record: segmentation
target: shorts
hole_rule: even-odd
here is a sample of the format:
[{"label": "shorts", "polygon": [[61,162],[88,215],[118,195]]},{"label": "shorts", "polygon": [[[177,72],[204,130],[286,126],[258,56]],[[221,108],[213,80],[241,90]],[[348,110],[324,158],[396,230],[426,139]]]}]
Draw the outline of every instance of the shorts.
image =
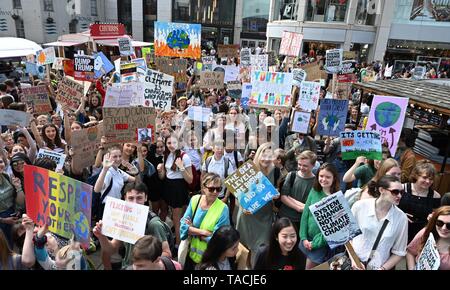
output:
[{"label": "shorts", "polygon": [[163,193],[162,197],[165,202],[172,208],[181,208],[188,205],[189,203],[188,186],[184,179],[171,179],[165,178],[163,186]]},{"label": "shorts", "polygon": [[321,264],[328,260],[329,252],[329,248],[330,247],[326,246],[316,249],[314,249],[310,251],[306,249],[303,245],[303,241],[299,241],[299,248],[307,258],[316,264]]}]

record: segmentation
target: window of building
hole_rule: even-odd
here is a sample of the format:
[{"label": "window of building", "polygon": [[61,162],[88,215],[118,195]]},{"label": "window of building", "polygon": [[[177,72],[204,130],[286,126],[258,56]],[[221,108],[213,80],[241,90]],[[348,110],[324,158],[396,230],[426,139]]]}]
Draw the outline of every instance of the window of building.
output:
[{"label": "window of building", "polygon": [[157,0],[143,0],[143,5],[144,33],[144,41],[147,41],[152,42],[154,39],[154,23],[157,19]]},{"label": "window of building", "polygon": [[[363,0],[358,0],[355,22],[360,25],[374,25],[375,23],[375,19],[377,14],[382,13],[377,11],[381,11],[381,7],[376,6],[381,5],[381,1],[373,1],[367,3],[367,1]],[[374,2],[372,6],[370,6],[371,2]]]},{"label": "window of building", "polygon": [[208,25],[221,26],[234,26],[235,0],[173,0],[173,7],[172,9],[173,21],[183,21]]},{"label": "window of building", "polygon": [[125,27],[128,34],[132,34],[132,5],[131,0],[123,0],[116,2],[119,4],[117,5],[118,11],[118,21],[119,23],[123,23]]},{"label": "window of building", "polygon": [[13,0],[13,9],[22,9],[21,0]]},{"label": "window of building", "polygon": [[23,19],[19,17],[15,21],[16,30],[16,34],[18,38],[25,38],[25,32]]},{"label": "window of building", "polygon": [[77,26],[78,20],[74,19],[70,22],[69,23],[69,33],[74,34],[72,33],[77,33]]},{"label": "window of building", "polygon": [[276,5],[275,9],[279,12],[278,17],[274,18],[277,20],[293,20],[297,19],[297,0],[277,0],[279,1],[275,1]]},{"label": "window of building", "polygon": [[249,1],[244,1],[243,5],[242,20],[242,32],[247,33],[255,33],[265,35],[266,33],[267,24],[269,15],[270,1],[266,0],[247,0]]},{"label": "window of building", "polygon": [[345,22],[346,14],[349,0],[308,0],[307,16],[306,21],[323,22]]},{"label": "window of building", "polygon": [[92,0],[90,1],[91,9],[91,15],[94,16],[98,16],[97,4],[97,0]]},{"label": "window of building", "polygon": [[53,5],[53,0],[44,0],[44,11],[51,12],[55,11],[54,10]]}]

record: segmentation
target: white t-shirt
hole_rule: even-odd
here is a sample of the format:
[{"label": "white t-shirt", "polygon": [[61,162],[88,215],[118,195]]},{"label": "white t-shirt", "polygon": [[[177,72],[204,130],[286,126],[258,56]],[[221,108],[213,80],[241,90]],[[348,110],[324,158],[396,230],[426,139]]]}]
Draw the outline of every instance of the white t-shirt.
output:
[{"label": "white t-shirt", "polygon": [[[233,151],[229,153],[225,151],[224,154],[225,157],[229,159],[232,165],[234,170],[238,169],[237,168],[237,165],[235,161],[234,155],[234,151]],[[244,160],[240,152],[238,150],[237,153],[237,161],[239,162],[243,162]]]},{"label": "white t-shirt", "polygon": [[[202,171],[210,173],[214,173],[218,174],[221,178],[222,182],[222,184],[225,178],[225,162],[229,162],[223,155],[222,158],[218,160],[215,159],[214,155],[210,157],[211,160],[207,168],[206,164],[207,162],[205,161],[202,166]],[[234,171],[234,169],[231,163],[228,165],[227,176],[230,176]],[[223,198],[225,194],[225,187],[223,187],[223,191],[219,194],[219,198]]]},{"label": "white t-shirt", "polygon": [[[182,173],[177,167],[175,171],[171,170],[171,167],[174,162],[174,154],[170,153],[165,164],[166,172],[166,177],[169,179],[182,179],[184,178]],[[187,168],[191,166],[192,165],[191,160],[188,154],[184,154],[182,159],[183,161],[184,167]]]},{"label": "white t-shirt", "polygon": [[[113,182],[112,187],[108,194],[108,196],[115,198],[121,199],[121,191],[123,187],[125,182],[129,179],[130,175],[119,169],[114,169],[116,168],[111,167],[106,174],[102,188],[101,192],[102,196],[110,184],[112,178]],[[103,199],[103,203],[107,202]]]},{"label": "white t-shirt", "polygon": [[383,265],[389,258],[393,254],[400,256],[406,256],[408,232],[408,223],[406,214],[395,205],[392,206],[385,218],[378,220],[375,211],[375,198],[358,200],[351,209],[355,217],[362,232],[362,234],[354,238],[352,243],[355,251],[361,261],[367,261],[379,232],[385,219],[390,220],[383,233],[375,253],[368,266],[369,269],[377,269]]}]

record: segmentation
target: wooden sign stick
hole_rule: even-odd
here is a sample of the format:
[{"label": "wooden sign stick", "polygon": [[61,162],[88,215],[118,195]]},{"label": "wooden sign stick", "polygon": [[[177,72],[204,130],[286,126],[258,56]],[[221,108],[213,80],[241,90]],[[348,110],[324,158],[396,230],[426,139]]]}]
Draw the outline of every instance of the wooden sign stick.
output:
[{"label": "wooden sign stick", "polygon": [[363,264],[361,262],[359,258],[356,254],[353,248],[353,247],[350,242],[347,242],[345,245],[347,251],[355,262],[358,268],[363,268]]}]

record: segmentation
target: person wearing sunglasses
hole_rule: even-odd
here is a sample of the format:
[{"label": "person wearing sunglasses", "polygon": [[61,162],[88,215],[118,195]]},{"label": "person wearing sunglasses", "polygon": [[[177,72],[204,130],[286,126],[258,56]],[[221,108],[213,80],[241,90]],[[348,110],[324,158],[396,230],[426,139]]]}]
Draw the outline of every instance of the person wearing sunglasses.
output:
[{"label": "person wearing sunglasses", "polygon": [[437,249],[440,257],[440,263],[439,270],[450,270],[450,206],[442,206],[434,211],[425,228],[419,231],[419,232],[408,246],[406,259],[408,270],[414,270],[418,259],[430,234],[432,234],[436,242]]},{"label": "person wearing sunglasses", "polygon": [[203,254],[213,233],[219,228],[224,225],[230,225],[228,206],[219,199],[219,195],[222,191],[222,181],[220,176],[215,173],[207,173],[202,176],[201,185],[201,194],[193,196],[185,213],[181,220],[180,233],[181,241],[191,237],[190,248],[185,261],[184,269],[189,270],[193,270],[201,262]]},{"label": "person wearing sunglasses", "polygon": [[[408,226],[407,218],[405,213],[397,207],[404,192],[402,185],[397,177],[387,175],[380,178],[377,183],[376,189],[379,196],[377,198],[363,199],[356,202],[351,209],[363,234],[355,237],[352,241],[353,248],[363,264],[363,268],[358,268],[352,260],[352,267],[355,269],[389,270],[394,268],[406,254]],[[378,236],[380,236],[379,243],[376,243]]]}]

